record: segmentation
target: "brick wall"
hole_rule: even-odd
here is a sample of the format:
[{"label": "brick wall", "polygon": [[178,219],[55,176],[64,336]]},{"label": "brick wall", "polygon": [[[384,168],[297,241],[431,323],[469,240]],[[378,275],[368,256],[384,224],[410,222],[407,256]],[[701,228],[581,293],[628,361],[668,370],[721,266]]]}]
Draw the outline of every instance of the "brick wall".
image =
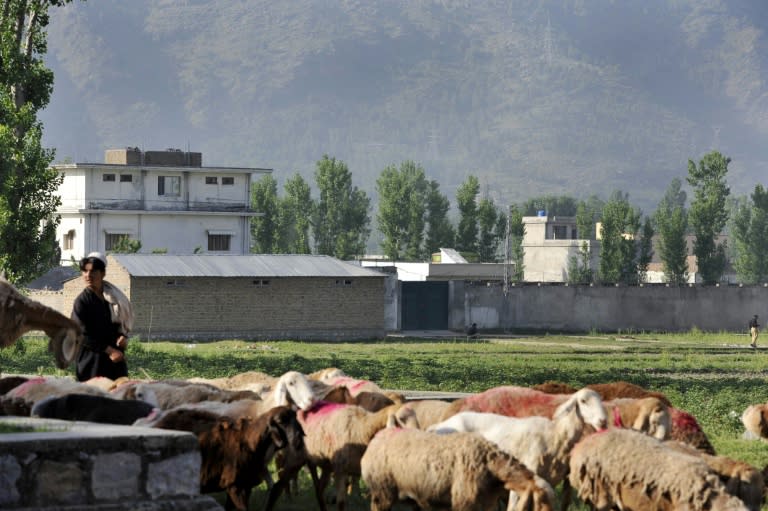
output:
[{"label": "brick wall", "polygon": [[[146,339],[224,339],[228,338],[271,339],[283,338],[340,340],[383,337],[385,333],[385,306],[384,277],[348,278],[285,277],[281,278],[221,277],[133,277],[112,257],[108,255],[107,280],[119,288],[131,299],[135,314],[133,334]],[[65,283],[62,291],[50,297],[36,292],[29,296],[70,316],[73,302],[85,285],[80,277]]]}]

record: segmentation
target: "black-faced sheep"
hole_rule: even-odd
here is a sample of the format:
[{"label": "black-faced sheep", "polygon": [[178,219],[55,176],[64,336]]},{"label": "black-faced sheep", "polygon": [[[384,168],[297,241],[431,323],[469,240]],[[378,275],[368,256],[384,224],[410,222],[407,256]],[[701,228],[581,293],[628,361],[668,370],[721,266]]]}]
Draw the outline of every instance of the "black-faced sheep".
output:
[{"label": "black-faced sheep", "polygon": [[573,449],[571,455],[569,480],[579,497],[597,510],[621,509],[626,511],[655,510],[669,511],[682,509],[695,510],[720,510],[747,511],[745,504],[737,498],[729,495],[719,478],[700,457],[690,455],[671,448],[655,438],[627,429],[610,429],[584,437]]},{"label": "black-faced sheep", "polygon": [[125,425],[130,425],[140,418],[144,418],[157,411],[153,405],[143,401],[131,400],[122,400],[103,396],[83,394],[69,394],[57,397],[51,396],[37,401],[31,409],[31,416],[35,417],[79,421]]},{"label": "black-faced sheep", "polygon": [[60,313],[54,309],[27,297],[22,294],[4,278],[0,278],[0,348],[11,346],[24,334],[33,330],[42,330],[49,338],[48,350],[53,352],[56,366],[63,369],[69,366],[76,356],[83,338],[81,327],[76,322]]},{"label": "black-faced sheep", "polygon": [[227,495],[226,510],[246,511],[252,488],[264,481],[268,470],[268,464],[277,452],[290,444],[295,449],[301,449],[304,434],[293,410],[285,406],[278,406],[271,409],[256,419],[242,418],[235,420],[198,409],[176,409],[165,414],[155,427],[165,429],[189,431],[197,435],[202,456],[201,477],[201,493],[225,491]]},{"label": "black-faced sheep", "polygon": [[360,474],[360,460],[371,438],[380,430],[385,428],[394,417],[398,425],[409,427],[419,427],[411,411],[400,411],[401,405],[396,404],[375,412],[370,412],[358,406],[322,402],[310,409],[299,411],[298,416],[306,434],[305,443],[311,462],[322,469],[320,484],[321,491],[325,490],[332,474],[335,481],[337,506],[340,511],[344,511],[346,504],[346,491],[350,479],[356,479]]},{"label": "black-faced sheep", "polygon": [[490,442],[475,434],[465,433],[442,435],[411,429],[388,428],[379,432],[371,441],[361,461],[362,476],[370,492],[371,511],[388,511],[397,501],[410,500],[422,509],[450,509],[454,511],[487,511],[497,509],[498,503],[513,491],[519,497],[513,509],[531,511],[552,511],[554,498],[551,486],[536,476],[522,464]]}]

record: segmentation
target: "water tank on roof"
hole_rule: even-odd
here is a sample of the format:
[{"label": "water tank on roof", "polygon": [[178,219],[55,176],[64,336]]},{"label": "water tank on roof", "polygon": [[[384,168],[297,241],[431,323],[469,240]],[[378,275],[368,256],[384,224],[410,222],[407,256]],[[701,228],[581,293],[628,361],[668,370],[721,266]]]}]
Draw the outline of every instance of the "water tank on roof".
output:
[{"label": "water tank on roof", "polygon": [[544,210],[538,210],[537,215],[539,217],[546,217],[547,215],[546,211]]}]

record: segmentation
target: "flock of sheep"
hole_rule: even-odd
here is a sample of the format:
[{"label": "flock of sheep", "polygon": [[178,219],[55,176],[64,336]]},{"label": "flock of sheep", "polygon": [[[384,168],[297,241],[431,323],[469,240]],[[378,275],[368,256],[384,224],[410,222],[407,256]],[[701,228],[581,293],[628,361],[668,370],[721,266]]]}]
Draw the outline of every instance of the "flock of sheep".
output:
[{"label": "flock of sheep", "polygon": [[[759,510],[765,497],[764,471],[737,460],[717,455],[693,416],[672,406],[666,396],[623,382],[592,385],[579,389],[552,383],[531,387],[500,386],[454,401],[405,399],[402,394],[385,391],[373,382],[355,379],[332,367],[309,375],[291,371],[277,377],[253,371],[228,378],[150,381],[96,379],[82,383],[63,378],[0,377],[0,413],[120,424],[189,431],[197,436],[202,457],[201,492],[225,491],[227,509],[247,510],[251,490],[264,482],[269,488],[265,507],[272,510],[279,496],[289,491],[302,468],[310,472],[319,509],[326,510],[325,491],[333,480],[336,508],[346,510],[348,495],[364,482],[372,511],[389,510],[396,502],[409,502],[420,509],[483,510],[553,510],[557,502],[553,488],[562,485],[560,504],[564,510],[574,496],[597,510]],[[768,437],[768,405],[754,405],[741,417],[748,432],[758,437]]]}]

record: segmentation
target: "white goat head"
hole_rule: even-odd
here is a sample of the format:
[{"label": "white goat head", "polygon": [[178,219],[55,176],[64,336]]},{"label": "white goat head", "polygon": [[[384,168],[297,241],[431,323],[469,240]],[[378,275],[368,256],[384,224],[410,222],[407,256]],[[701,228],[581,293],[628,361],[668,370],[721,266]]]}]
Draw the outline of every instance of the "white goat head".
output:
[{"label": "white goat head", "polygon": [[598,393],[593,390],[587,388],[583,388],[575,393],[566,401],[558,407],[553,415],[553,420],[569,413],[575,409],[583,422],[592,426],[597,430],[601,430],[606,428],[608,423],[606,410]]},{"label": "white goat head", "polygon": [[156,408],[159,408],[159,401],[155,392],[150,386],[140,383],[135,385],[134,390],[134,399],[136,400],[143,401],[151,405]]},{"label": "white goat head", "polygon": [[273,390],[273,406],[289,406],[294,403],[298,408],[305,410],[311,408],[316,401],[316,397],[309,382],[307,377],[302,373],[294,371],[288,371],[280,377]]}]

